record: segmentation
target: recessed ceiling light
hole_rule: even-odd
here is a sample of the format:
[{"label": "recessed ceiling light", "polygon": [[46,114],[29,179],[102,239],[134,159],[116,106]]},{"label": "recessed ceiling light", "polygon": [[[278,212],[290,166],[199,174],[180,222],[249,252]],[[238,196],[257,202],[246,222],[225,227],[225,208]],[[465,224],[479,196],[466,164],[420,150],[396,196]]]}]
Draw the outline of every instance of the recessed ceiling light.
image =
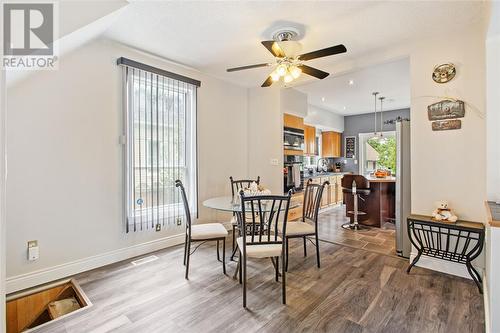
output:
[{"label": "recessed ceiling light", "polygon": [[346,110],[348,108],[345,106],[344,105],[343,110]]},{"label": "recessed ceiling light", "polygon": [[354,85],[354,80],[350,79],[348,83],[350,84],[348,85],[352,85],[350,86]]},{"label": "recessed ceiling light", "polygon": [[321,100],[323,102],[325,102],[325,97],[322,97]]}]

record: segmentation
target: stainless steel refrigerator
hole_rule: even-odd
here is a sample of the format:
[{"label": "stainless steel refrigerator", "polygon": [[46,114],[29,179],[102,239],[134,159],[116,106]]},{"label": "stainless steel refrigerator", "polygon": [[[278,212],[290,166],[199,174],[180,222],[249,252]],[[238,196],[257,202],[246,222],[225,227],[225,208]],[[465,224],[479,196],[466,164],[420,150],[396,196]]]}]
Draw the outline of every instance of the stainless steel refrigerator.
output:
[{"label": "stainless steel refrigerator", "polygon": [[410,120],[398,120],[396,123],[397,162],[396,183],[396,250],[398,255],[409,259],[411,251],[411,243],[408,236],[407,229],[407,218],[411,213],[411,185],[410,146]]}]

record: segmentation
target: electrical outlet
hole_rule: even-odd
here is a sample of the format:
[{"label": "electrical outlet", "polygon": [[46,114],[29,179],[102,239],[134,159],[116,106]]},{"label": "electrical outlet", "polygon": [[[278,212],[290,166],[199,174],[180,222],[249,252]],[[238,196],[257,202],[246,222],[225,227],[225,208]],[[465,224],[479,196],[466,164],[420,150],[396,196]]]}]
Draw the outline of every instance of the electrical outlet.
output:
[{"label": "electrical outlet", "polygon": [[182,225],[182,219],[181,218],[177,218],[176,221],[176,222],[178,226]]},{"label": "electrical outlet", "polygon": [[156,229],[154,229],[158,232],[161,231],[161,224],[157,223],[156,225]]},{"label": "electrical outlet", "polygon": [[30,261],[34,261],[38,259],[39,259],[39,249],[37,240],[32,240],[34,241],[28,241],[28,260]]},{"label": "electrical outlet", "polygon": [[279,163],[278,159],[274,158],[272,159],[270,159],[270,164],[274,166],[277,166]]}]

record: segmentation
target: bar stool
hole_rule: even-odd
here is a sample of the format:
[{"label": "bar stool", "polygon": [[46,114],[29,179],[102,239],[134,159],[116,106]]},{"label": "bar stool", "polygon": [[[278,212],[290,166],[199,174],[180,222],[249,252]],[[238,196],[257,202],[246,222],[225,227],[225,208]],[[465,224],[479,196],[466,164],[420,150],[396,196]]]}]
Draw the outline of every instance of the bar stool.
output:
[{"label": "bar stool", "polygon": [[364,177],[360,175],[345,175],[342,179],[342,190],[344,194],[351,194],[353,197],[353,210],[346,212],[353,215],[351,222],[343,224],[342,228],[346,229],[357,230],[363,229],[364,227],[358,223],[358,215],[366,215],[367,213],[358,210],[358,199],[365,201],[361,196],[365,196],[369,195],[371,191],[369,187],[369,181]]}]

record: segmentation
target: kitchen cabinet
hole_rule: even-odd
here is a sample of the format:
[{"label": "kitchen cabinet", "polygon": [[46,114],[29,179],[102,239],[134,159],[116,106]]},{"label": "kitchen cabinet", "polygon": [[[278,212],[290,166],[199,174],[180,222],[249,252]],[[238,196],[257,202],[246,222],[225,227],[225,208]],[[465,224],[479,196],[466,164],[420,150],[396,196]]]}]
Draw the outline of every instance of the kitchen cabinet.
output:
[{"label": "kitchen cabinet", "polygon": [[330,131],[322,132],[322,157],[341,157],[341,150],[342,134],[338,132]]},{"label": "kitchen cabinet", "polygon": [[336,204],[337,200],[337,178],[336,176],[332,176],[331,178],[330,176],[330,199],[329,204]]},{"label": "kitchen cabinet", "polygon": [[[343,196],[341,182],[343,175],[333,175],[329,176],[319,177],[310,178],[312,184],[322,184],[327,180],[330,184],[325,186],[320,203],[320,208],[322,209],[332,205],[343,204]],[[300,200],[301,204],[300,209],[298,208],[290,209],[288,217],[288,220],[291,221],[295,219],[301,218],[303,214],[302,208],[303,198],[303,193],[298,193],[291,197],[293,198],[291,200],[293,203],[295,196],[296,200]],[[306,177],[304,180],[304,184],[305,186],[310,179]]]},{"label": "kitchen cabinet", "polygon": [[[325,185],[322,196],[321,204],[321,208],[325,207],[329,205],[331,201],[331,184],[329,185]],[[320,183],[322,184],[326,181],[330,181],[329,177],[324,177],[326,178],[321,178]]]},{"label": "kitchen cabinet", "polygon": [[340,176],[337,176],[337,185],[336,202],[342,204],[343,202],[342,182],[343,175],[338,175]]},{"label": "kitchen cabinet", "polygon": [[295,193],[297,194],[293,194],[290,203],[291,206],[295,206],[297,205],[299,206],[289,209],[287,217],[287,221],[292,221],[301,219],[303,214],[303,204],[304,194],[302,193]]},{"label": "kitchen cabinet", "polygon": [[284,113],[283,116],[284,123],[284,127],[289,127],[299,129],[304,129],[304,125],[303,118],[288,114]]},{"label": "kitchen cabinet", "polygon": [[304,155],[315,155],[316,153],[316,128],[312,126],[306,125],[304,125]]}]

